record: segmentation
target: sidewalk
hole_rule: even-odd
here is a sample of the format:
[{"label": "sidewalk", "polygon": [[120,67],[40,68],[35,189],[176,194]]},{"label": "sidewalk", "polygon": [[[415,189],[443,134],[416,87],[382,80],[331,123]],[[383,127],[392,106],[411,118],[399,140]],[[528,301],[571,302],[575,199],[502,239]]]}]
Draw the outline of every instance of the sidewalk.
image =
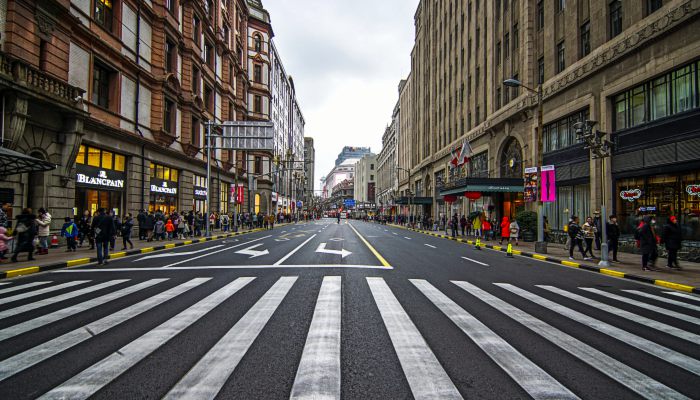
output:
[{"label": "sidewalk", "polygon": [[[546,261],[551,261],[572,267],[576,267],[619,277],[636,280],[676,289],[700,293],[700,263],[684,262],[680,263],[683,270],[679,271],[666,268],[666,258],[658,258],[656,265],[660,272],[642,271],[641,266],[641,255],[618,252],[619,263],[610,263],[610,267],[603,269],[597,265],[599,260],[583,261],[579,252],[574,253],[575,260],[569,260],[569,252],[563,244],[548,243],[548,253],[544,255],[536,254],[534,248],[536,243],[520,241],[519,245],[513,245],[514,253]],[[460,235],[453,239],[442,231],[427,231],[396,225],[391,225],[401,228],[467,243],[474,246],[475,237],[469,236],[464,237]],[[482,247],[488,248],[505,252],[508,244],[504,241],[503,246],[499,246],[499,240],[492,240],[486,241],[482,240]],[[594,251],[595,256],[600,256],[600,251]]]},{"label": "sidewalk", "polygon": [[[55,248],[49,248],[48,255],[39,255],[35,253],[33,261],[25,261],[28,253],[21,253],[18,258],[19,262],[14,263],[9,261],[11,254],[6,255],[8,259],[0,264],[0,279],[30,274],[43,271],[80,265],[96,262],[96,250],[91,250],[87,240],[74,252],[67,252],[65,245]],[[214,231],[210,238],[200,237],[149,242],[135,238],[131,238],[135,248],[122,251],[122,239],[117,236],[115,251],[110,252],[110,259],[118,258],[177,247],[240,235],[265,230],[258,228],[253,229],[243,229],[235,233],[231,232]],[[289,224],[275,224],[275,230],[279,228]]]}]

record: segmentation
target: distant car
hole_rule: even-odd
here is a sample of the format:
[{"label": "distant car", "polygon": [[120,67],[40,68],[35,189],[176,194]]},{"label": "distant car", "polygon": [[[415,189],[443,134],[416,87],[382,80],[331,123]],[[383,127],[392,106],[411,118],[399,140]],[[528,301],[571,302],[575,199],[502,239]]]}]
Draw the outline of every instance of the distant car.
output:
[{"label": "distant car", "polygon": [[340,217],[342,219],[347,219],[347,213],[345,212],[341,212]]}]

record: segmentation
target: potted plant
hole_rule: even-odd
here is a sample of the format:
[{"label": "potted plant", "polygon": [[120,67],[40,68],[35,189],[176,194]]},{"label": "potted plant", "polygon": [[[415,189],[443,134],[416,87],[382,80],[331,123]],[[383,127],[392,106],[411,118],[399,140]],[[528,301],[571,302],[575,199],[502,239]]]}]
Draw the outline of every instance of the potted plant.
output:
[{"label": "potted plant", "polygon": [[530,211],[522,211],[516,215],[516,220],[518,223],[523,241],[528,242],[532,242],[536,240],[537,234],[537,216],[536,212]]}]

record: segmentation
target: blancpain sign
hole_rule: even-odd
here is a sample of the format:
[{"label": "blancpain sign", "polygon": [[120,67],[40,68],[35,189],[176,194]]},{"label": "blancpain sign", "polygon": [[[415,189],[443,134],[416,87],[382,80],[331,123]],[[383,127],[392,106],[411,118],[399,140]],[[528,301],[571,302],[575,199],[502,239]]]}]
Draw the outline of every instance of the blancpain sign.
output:
[{"label": "blancpain sign", "polygon": [[169,194],[177,194],[177,188],[169,188],[167,182],[163,182],[161,186],[156,186],[158,185],[151,184],[150,189],[151,192]]},{"label": "blancpain sign", "polygon": [[111,179],[107,177],[106,171],[99,171],[98,176],[89,176],[81,173],[77,173],[76,178],[76,183],[91,185],[108,187],[115,188],[124,188],[124,180],[120,179]]},{"label": "blancpain sign", "polygon": [[194,191],[194,195],[196,196],[205,197],[207,196],[207,192],[206,189],[195,189]]}]

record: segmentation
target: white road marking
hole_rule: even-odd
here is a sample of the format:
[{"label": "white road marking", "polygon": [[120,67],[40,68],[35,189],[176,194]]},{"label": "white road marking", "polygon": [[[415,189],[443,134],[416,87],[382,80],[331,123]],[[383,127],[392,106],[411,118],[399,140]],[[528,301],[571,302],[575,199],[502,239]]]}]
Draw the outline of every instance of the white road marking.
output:
[{"label": "white road marking", "polygon": [[395,232],[392,232],[392,234],[397,235],[399,235]]},{"label": "white road marking", "polygon": [[411,283],[418,289],[502,369],[534,399],[579,399],[572,392],[514,348],[501,337],[426,281],[418,279],[410,279]]},{"label": "white road marking", "polygon": [[[390,270],[394,268],[390,266],[364,265],[342,264],[301,264],[295,265],[287,264],[285,265],[216,265],[204,266],[182,267],[174,267],[169,270],[185,270],[228,269],[272,269],[281,268],[285,269],[296,268],[339,268],[362,269],[385,269]],[[162,271],[162,268],[156,267],[150,268],[123,268],[101,269],[98,272],[124,272],[147,271]],[[79,273],[94,272],[94,270],[60,270],[51,273]]]},{"label": "white road marking", "polygon": [[4,304],[37,296],[43,294],[48,293],[59,290],[78,285],[85,283],[90,282],[89,280],[85,280],[81,281],[72,281],[49,287],[47,287],[31,291],[0,299],[0,304]]},{"label": "white road marking", "polygon": [[695,334],[651,319],[599,302],[549,285],[536,285],[539,287],[549,291],[582,303],[588,306],[596,308],[629,320],[634,322],[668,334],[691,342],[695,344],[700,343],[700,335]]},{"label": "white road marking", "polygon": [[342,238],[331,238],[327,240],[334,242],[339,242],[345,240]]},{"label": "white road marking", "polygon": [[462,255],[461,259],[462,258],[469,261],[476,263],[483,266],[490,266],[487,264],[470,258],[464,257]]},{"label": "white road marking", "polygon": [[405,237],[404,235],[404,238],[408,240],[412,240],[413,239],[409,237]]},{"label": "white road marking", "polygon": [[321,242],[315,251],[315,252],[322,253],[341,255],[341,258],[344,258],[349,255],[353,253],[352,252],[345,250],[341,248],[341,250],[337,250],[327,249],[325,248],[326,244],[324,241],[322,244]]},{"label": "white road marking", "polygon": [[298,277],[281,277],[256,303],[195,365],[162,399],[213,399],[217,395],[249,348],[269,320]]},{"label": "white road marking", "polygon": [[436,249],[436,246],[435,246],[428,244],[423,244],[426,246],[431,248]]},{"label": "white road marking", "polygon": [[682,399],[686,397],[655,380],[624,364],[571,336],[475,286],[467,282],[457,281],[451,282],[502,313],[523,325],[531,330],[619,383],[634,391],[641,396],[650,399],[668,399],[673,398]]},{"label": "white road marking", "polygon": [[569,308],[509,284],[501,283],[494,283],[498,286],[548,309],[598,331],[624,343],[657,357],[673,365],[675,365],[699,376],[700,376],[700,361],[690,357],[624,330],[611,325]]},{"label": "white road marking", "polygon": [[416,400],[431,399],[463,399],[460,394],[418,330],[383,279],[376,277],[366,277],[367,281],[374,299],[375,303],[378,308],[414,397]]},{"label": "white road marking", "polygon": [[671,310],[628,298],[610,293],[594,288],[580,288],[580,289],[619,301],[625,303],[633,305],[652,311],[689,322],[700,326],[700,319],[693,317]]},{"label": "white road marking", "polygon": [[4,340],[41,327],[98,306],[100,306],[109,302],[155,285],[168,280],[168,278],[152,279],[96,298],[71,306],[64,308],[49,314],[43,315],[10,327],[0,330],[0,341]]},{"label": "white road marking", "polygon": [[16,291],[22,290],[33,287],[48,284],[53,282],[51,281],[42,281],[40,282],[33,282],[25,284],[14,286],[9,288],[3,289],[0,290],[0,294],[4,294]]},{"label": "white road marking", "polygon": [[690,294],[678,292],[672,292],[666,291],[665,294],[667,294],[692,300],[700,302],[700,296],[698,296]]},{"label": "white road marking", "polygon": [[50,305],[96,291],[128,281],[129,280],[114,280],[76,290],[56,296],[31,303],[23,304],[23,305],[0,312],[0,319],[2,319],[36,309]]},{"label": "white road marking", "polygon": [[301,248],[314,238],[318,234],[314,234],[294,249],[289,253],[279,260],[274,264],[272,265],[280,265],[295,253]]},{"label": "white road marking", "polygon": [[157,349],[243,288],[256,278],[250,277],[241,277],[223,287],[123,347],[114,353],[84,370],[42,396],[41,399],[83,399],[89,397]]},{"label": "white road marking", "polygon": [[0,381],[1,381],[83,342],[149,310],[185,292],[210,280],[212,278],[196,278],[158,294],[107,316],[99,320],[90,323],[49,341],[32,348],[0,362]]},{"label": "white road marking", "polygon": [[304,348],[295,379],[291,392],[290,399],[341,399],[341,369],[340,365],[341,353],[341,276],[325,276],[323,280]]},{"label": "white road marking", "polygon": [[[143,260],[159,258],[172,257],[191,255],[200,253],[212,250],[218,248],[223,247],[223,243],[219,245],[217,245],[193,251],[183,252],[176,252],[157,254],[151,255],[136,259],[132,262],[142,261]],[[226,244],[226,241],[221,242]]]},{"label": "white road marking", "polygon": [[241,250],[235,252],[238,254],[251,255],[250,259],[254,258],[269,254],[269,252],[267,249],[261,250],[252,250],[255,248],[264,245],[261,243],[257,244]]},{"label": "white road marking", "polygon": [[648,293],[636,290],[622,290],[622,291],[633,294],[653,299],[659,301],[697,311],[700,311],[700,306],[698,306],[679,301],[678,301],[660,296],[653,295]]},{"label": "white road marking", "polygon": [[271,237],[271,234],[263,237],[251,240],[250,241],[227,247],[223,249],[220,249],[210,253],[201,255],[183,260],[161,267],[162,268],[169,268],[181,264],[205,257],[225,251],[240,247],[258,241]]}]

